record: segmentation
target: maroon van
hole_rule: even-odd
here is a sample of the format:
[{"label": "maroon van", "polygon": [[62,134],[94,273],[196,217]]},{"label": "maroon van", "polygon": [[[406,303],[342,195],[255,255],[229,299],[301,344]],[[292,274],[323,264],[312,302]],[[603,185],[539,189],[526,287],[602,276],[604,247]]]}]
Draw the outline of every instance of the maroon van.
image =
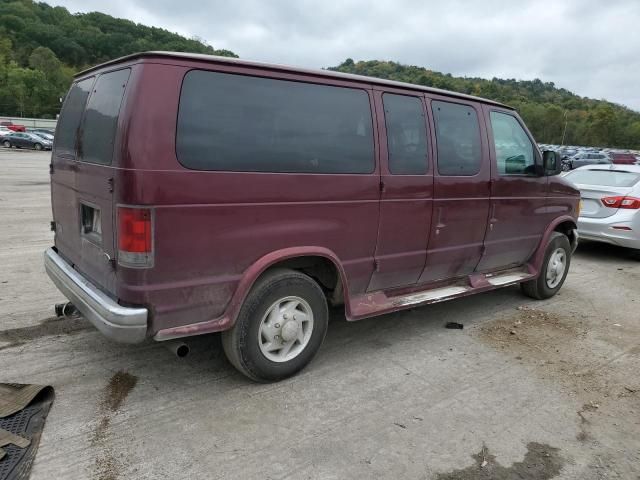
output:
[{"label": "maroon van", "polygon": [[520,283],[525,294],[540,299],[551,297],[562,287],[577,240],[579,193],[559,176],[562,164],[553,151],[541,153],[518,114],[510,107],[484,99],[431,88],[328,71],[314,71],[194,54],[151,52],[124,57],[79,73],[68,93],[57,126],[50,170],[56,245],[45,252],[45,266],[50,277],[80,313],[110,339],[133,344],[151,338],[161,341],[221,331],[227,357],[242,373],[257,381],[273,381],[292,375],[305,366],[318,351],[327,330],[328,304],[344,306],[346,318],[356,320]]}]

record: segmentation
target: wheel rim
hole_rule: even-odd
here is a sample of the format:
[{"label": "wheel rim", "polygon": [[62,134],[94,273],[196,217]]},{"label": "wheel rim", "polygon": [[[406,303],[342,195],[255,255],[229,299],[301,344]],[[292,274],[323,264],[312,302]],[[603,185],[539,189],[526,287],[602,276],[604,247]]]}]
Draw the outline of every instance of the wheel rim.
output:
[{"label": "wheel rim", "polygon": [[551,255],[547,264],[546,279],[547,286],[550,288],[554,288],[558,286],[562,280],[566,269],[566,261],[567,257],[564,248],[556,248]]},{"label": "wheel rim", "polygon": [[312,309],[305,299],[295,296],[288,296],[273,303],[267,310],[261,321],[258,336],[259,347],[263,355],[269,360],[280,363],[289,361],[300,355],[309,342],[313,331],[314,320]]},{"label": "wheel rim", "polygon": [[39,144],[36,144],[35,147],[36,150],[41,150],[42,148],[43,147]]},{"label": "wheel rim", "polygon": [[7,148],[10,148],[11,145],[10,142],[6,141],[2,144]]}]

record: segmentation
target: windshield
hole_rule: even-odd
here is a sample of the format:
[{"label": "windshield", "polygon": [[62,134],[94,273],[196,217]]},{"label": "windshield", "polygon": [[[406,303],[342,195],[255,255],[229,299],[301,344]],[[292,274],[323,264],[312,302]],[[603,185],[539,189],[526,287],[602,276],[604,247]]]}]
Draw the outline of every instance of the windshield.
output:
[{"label": "windshield", "polygon": [[586,185],[594,185],[614,187],[631,187],[637,183],[640,179],[640,173],[617,170],[589,169],[587,170],[576,170],[568,174],[566,178],[574,183]]}]

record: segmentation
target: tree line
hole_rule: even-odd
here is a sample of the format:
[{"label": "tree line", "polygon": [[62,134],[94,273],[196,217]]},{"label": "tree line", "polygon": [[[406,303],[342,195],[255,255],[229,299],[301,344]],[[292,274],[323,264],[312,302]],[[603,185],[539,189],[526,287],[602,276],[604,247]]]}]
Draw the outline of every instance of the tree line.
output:
[{"label": "tree line", "polygon": [[606,101],[581,97],[563,88],[557,88],[553,82],[543,82],[538,79],[527,81],[494,78],[490,80],[480,78],[456,77],[420,67],[404,65],[389,61],[363,61],[355,62],[350,58],[329,70],[369,76],[428,86],[483,97],[507,104],[517,109],[538,142],[552,144],[561,144],[564,136],[564,145],[578,145],[640,149],[640,113],[623,106]]},{"label": "tree line", "polygon": [[217,50],[198,38],[187,38],[160,28],[150,27],[96,12],[71,14],[65,7],[53,7],[45,3],[28,0],[0,0],[0,115],[54,118],[60,109],[60,98],[64,96],[75,73],[96,64],[136,52],[152,50],[180,51],[236,57],[233,52],[226,50]]},{"label": "tree line", "polygon": [[[150,27],[96,12],[71,14],[67,9],[29,0],[0,0],[0,115],[54,118],[60,108],[60,99],[67,91],[75,73],[90,66],[132,53],[151,50],[180,51],[238,57],[230,50],[217,50],[198,38],[187,38],[160,28]],[[515,107],[522,115],[538,142],[560,144],[577,145],[605,146],[640,149],[640,113],[610,102],[581,97],[569,91],[538,79],[527,81],[457,77],[415,66],[409,66],[390,61],[355,61],[348,59],[332,70],[419,84],[489,98]]]}]

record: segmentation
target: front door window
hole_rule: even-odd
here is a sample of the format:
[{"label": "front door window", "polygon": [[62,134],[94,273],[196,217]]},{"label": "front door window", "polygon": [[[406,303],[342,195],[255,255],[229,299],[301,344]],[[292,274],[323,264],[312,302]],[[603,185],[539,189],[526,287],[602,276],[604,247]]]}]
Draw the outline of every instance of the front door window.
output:
[{"label": "front door window", "polygon": [[535,158],[533,145],[526,133],[514,116],[508,114],[492,111],[490,115],[496,154],[497,170],[499,175],[531,175],[535,174]]}]

